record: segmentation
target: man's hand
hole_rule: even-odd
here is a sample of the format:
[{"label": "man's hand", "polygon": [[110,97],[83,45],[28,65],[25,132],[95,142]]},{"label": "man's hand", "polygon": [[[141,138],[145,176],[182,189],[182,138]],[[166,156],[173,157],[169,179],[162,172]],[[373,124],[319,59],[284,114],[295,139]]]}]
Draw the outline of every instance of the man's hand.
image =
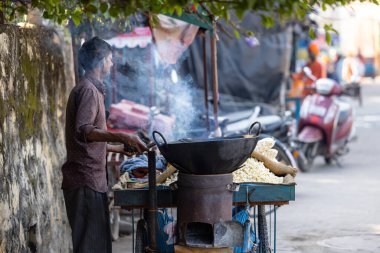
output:
[{"label": "man's hand", "polygon": [[125,150],[125,148],[124,144],[119,145],[115,145],[109,144],[107,146],[107,152],[109,152],[120,153],[120,154],[128,156],[128,157],[133,155],[137,152],[130,152]]},{"label": "man's hand", "polygon": [[146,151],[148,151],[148,149],[146,146],[137,135],[125,133],[118,133],[119,141],[122,143],[124,143],[124,153],[131,155],[132,154],[141,154]]}]

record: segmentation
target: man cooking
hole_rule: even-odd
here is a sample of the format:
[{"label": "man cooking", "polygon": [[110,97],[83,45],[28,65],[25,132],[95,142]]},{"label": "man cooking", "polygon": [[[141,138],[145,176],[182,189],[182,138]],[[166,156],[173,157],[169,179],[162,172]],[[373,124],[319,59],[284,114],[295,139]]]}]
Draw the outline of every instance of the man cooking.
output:
[{"label": "man cooking", "polygon": [[[110,45],[96,36],[82,45],[77,59],[85,71],[85,75],[72,90],[68,100],[66,112],[66,130],[65,134],[67,154],[67,161],[62,165],[63,180],[62,184],[67,214],[72,232],[73,253],[111,253],[111,242],[107,194],[106,157],[106,151],[116,152],[128,155],[139,154],[147,150],[146,146],[136,135],[123,133],[111,133],[106,130],[106,118],[104,102],[105,88],[103,81],[110,72],[112,65],[112,50]],[[111,145],[106,142],[118,142],[123,144],[117,145]]]}]

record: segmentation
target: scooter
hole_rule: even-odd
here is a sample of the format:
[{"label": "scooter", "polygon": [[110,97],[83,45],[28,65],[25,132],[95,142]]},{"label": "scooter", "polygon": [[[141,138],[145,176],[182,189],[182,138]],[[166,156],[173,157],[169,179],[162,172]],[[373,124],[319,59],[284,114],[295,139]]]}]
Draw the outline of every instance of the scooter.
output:
[{"label": "scooter", "polygon": [[344,93],[344,87],[332,79],[324,78],[316,80],[311,74],[310,69],[305,68],[304,73],[315,80],[314,87],[314,93],[306,97],[301,105],[300,118],[298,126],[298,134],[296,140],[299,152],[295,155],[300,170],[306,172],[311,169],[314,159],[318,156],[323,156],[328,165],[334,160],[339,164],[338,157],[347,153],[348,149],[347,145],[351,136],[353,125],[353,109],[351,105],[341,97]]}]

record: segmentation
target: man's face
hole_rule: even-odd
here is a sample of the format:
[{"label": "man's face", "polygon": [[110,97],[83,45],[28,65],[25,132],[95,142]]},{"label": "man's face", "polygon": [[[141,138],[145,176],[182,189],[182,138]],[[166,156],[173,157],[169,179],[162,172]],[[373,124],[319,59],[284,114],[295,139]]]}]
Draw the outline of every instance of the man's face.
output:
[{"label": "man's face", "polygon": [[310,50],[308,50],[308,56],[311,61],[314,61],[316,58],[315,54]]},{"label": "man's face", "polygon": [[104,75],[106,76],[110,74],[110,70],[113,65],[112,58],[112,53],[110,54],[104,58],[103,70],[102,68],[102,70]]}]

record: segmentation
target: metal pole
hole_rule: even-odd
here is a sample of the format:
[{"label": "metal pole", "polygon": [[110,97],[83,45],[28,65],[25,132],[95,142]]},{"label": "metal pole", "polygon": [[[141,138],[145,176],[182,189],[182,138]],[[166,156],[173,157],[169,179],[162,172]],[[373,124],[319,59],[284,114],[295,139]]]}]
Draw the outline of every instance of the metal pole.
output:
[{"label": "metal pole", "polygon": [[148,218],[149,244],[150,252],[156,252],[157,248],[156,236],[157,210],[157,202],[156,179],[156,155],[154,151],[149,151],[148,154],[149,179],[149,201]]},{"label": "metal pole", "polygon": [[133,207],[131,212],[132,214],[132,253],[135,253],[135,238],[134,223],[134,210]]},{"label": "metal pole", "polygon": [[156,42],[154,35],[153,15],[149,12],[149,25],[151,33],[152,39],[152,45],[148,55],[149,63],[148,76],[149,74],[148,80],[149,78],[149,89],[150,93],[149,98],[149,107],[155,106],[156,103],[155,98],[155,88],[156,90],[155,83],[155,74],[156,70],[155,61],[155,57],[154,50],[158,50],[155,48]]},{"label": "metal pole", "polygon": [[149,107],[151,107],[155,105],[155,93],[154,95],[155,89],[155,81],[154,74],[155,67],[154,56],[152,56],[152,50],[155,50],[153,49],[149,52],[150,62],[148,70],[149,88]]},{"label": "metal pole", "polygon": [[116,94],[116,67],[114,64],[112,67],[111,83],[112,89],[112,103],[114,103],[114,105],[117,101]]},{"label": "metal pole", "polygon": [[203,54],[203,63],[204,81],[204,95],[206,114],[206,121],[207,129],[208,133],[210,129],[209,120],[209,114],[208,95],[208,86],[207,65],[206,58],[207,54],[206,47],[206,37],[204,33],[203,36],[202,40]]},{"label": "metal pole", "polygon": [[254,216],[253,214],[254,220],[254,229],[255,239],[255,243],[257,243],[257,237],[256,222],[257,217],[256,212],[256,206],[253,206],[254,210]]},{"label": "metal pole", "polygon": [[215,122],[215,126],[216,130],[219,126],[218,121],[218,103],[219,99],[218,86],[218,81],[217,62],[217,58],[216,37],[216,22],[217,21],[213,20],[213,31],[211,35],[211,59],[212,67],[213,87],[213,109]]},{"label": "metal pole", "polygon": [[271,210],[272,206],[270,204],[269,207],[269,213],[270,211],[269,220],[269,245],[273,244],[272,243],[272,214]]},{"label": "metal pole", "polygon": [[276,212],[276,207],[274,210],[274,253],[276,253],[276,232],[277,232],[276,230],[277,226],[276,217],[277,219]]}]

